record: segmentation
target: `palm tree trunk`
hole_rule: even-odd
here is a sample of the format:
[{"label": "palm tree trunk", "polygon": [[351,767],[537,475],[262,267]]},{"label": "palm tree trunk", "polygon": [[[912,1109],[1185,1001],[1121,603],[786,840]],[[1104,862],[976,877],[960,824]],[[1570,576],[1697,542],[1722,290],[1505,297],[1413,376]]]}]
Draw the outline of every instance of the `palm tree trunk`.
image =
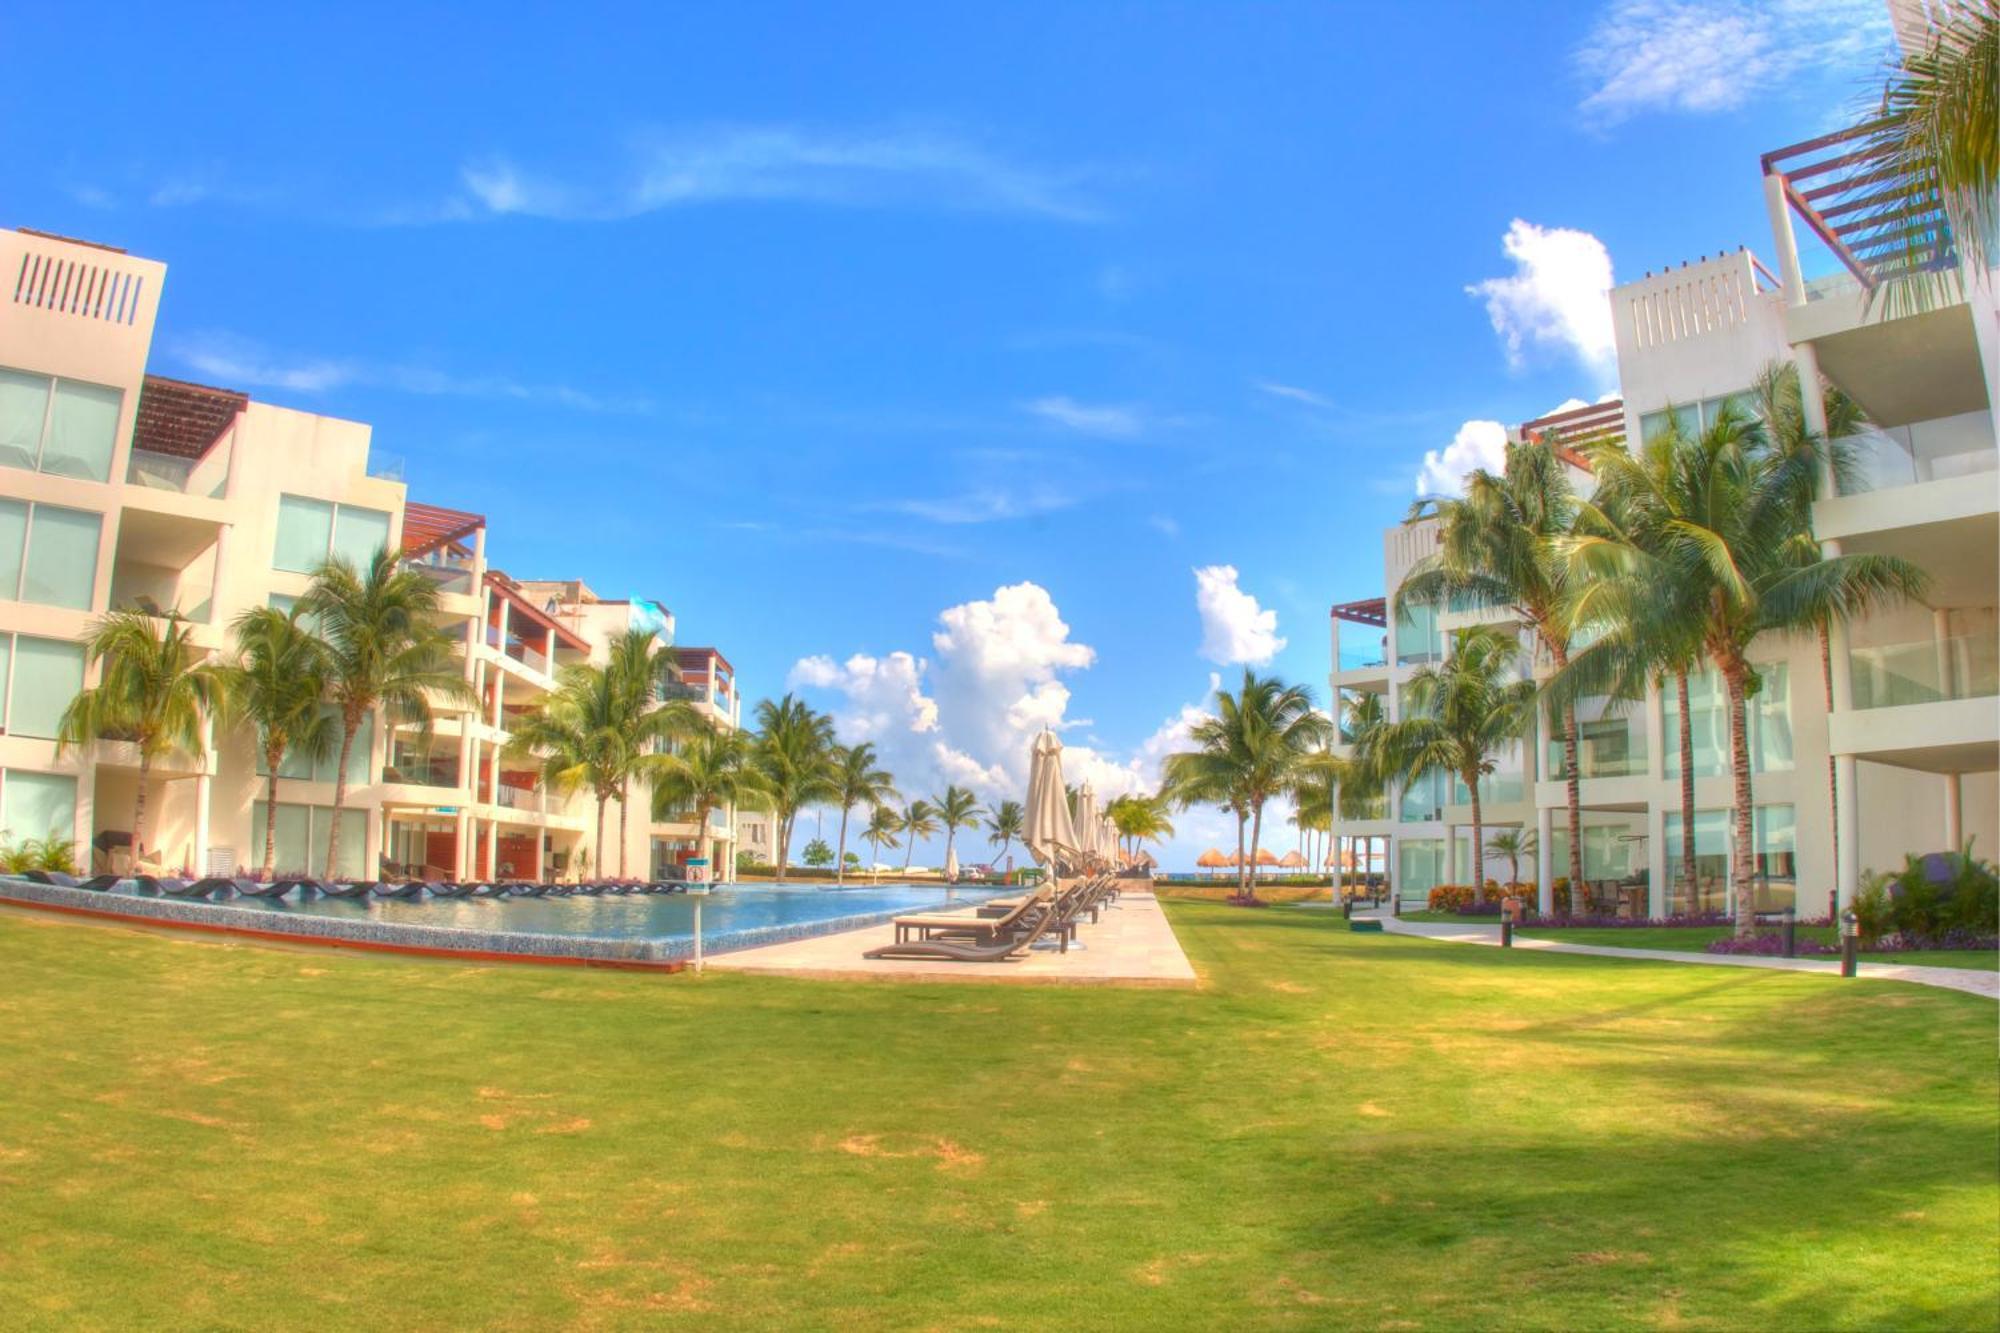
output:
[{"label": "palm tree trunk", "polygon": [[265,825],[265,843],[262,867],[262,879],[268,883],[274,878],[276,813],[278,801],[279,779],[279,767],[282,760],[283,746],[267,745],[266,751],[267,771],[267,793]]},{"label": "palm tree trunk", "polygon": [[[1832,858],[1836,869],[1840,864],[1839,827],[1838,767],[1835,756],[1829,753],[1827,761],[1827,770]],[[1828,624],[1822,622],[1817,628],[1821,660],[1823,692],[1826,716],[1831,717],[1834,707],[1830,635]]]},{"label": "palm tree trunk", "polygon": [[1745,703],[1746,667],[1739,659],[1724,664],[1723,671],[1727,692],[1733,785],[1731,880],[1734,896],[1735,933],[1739,938],[1753,934],[1755,917],[1752,783]]},{"label": "palm tree trunk", "polygon": [[1683,867],[1690,911],[1699,911],[1696,854],[1694,753],[1690,713],[1691,703],[1688,673],[1681,669],[1675,675],[1680,724],[1678,737]]},{"label": "palm tree trunk", "polygon": [[785,882],[789,848],[795,811],[789,811],[773,806],[776,813],[778,846],[774,848],[776,865],[774,882],[781,884]]},{"label": "palm tree trunk", "polygon": [[1245,833],[1246,815],[1239,811],[1237,816],[1238,820],[1238,898],[1248,897],[1248,881],[1247,877],[1248,859],[1245,854]]},{"label": "palm tree trunk", "polygon": [[343,728],[336,779],[334,800],[324,877],[329,881],[336,878],[340,843],[341,815],[345,805],[348,765],[355,736],[360,720],[343,715]]},{"label": "palm tree trunk", "polygon": [[[619,879],[627,879],[628,865],[628,856],[629,778],[621,781],[619,796],[620,808],[619,837]],[[702,827],[706,828],[705,819]]]},{"label": "palm tree trunk", "polygon": [[[603,845],[605,812],[608,796],[606,791],[600,789],[595,792],[596,816],[594,854],[599,875],[603,873],[604,866]],[[493,867],[488,867],[488,872],[492,873]]]},{"label": "palm tree trunk", "polygon": [[915,833],[908,833],[905,846],[906,854],[905,864],[903,868],[903,877],[907,880],[914,853],[914,845],[916,838]]},{"label": "palm tree trunk", "polygon": [[843,806],[841,816],[838,838],[839,844],[836,857],[836,885],[844,884],[845,854],[845,843],[850,807]]},{"label": "palm tree trunk", "polygon": [[1260,802],[1253,806],[1250,851],[1245,863],[1248,880],[1248,898],[1254,901],[1257,879],[1257,858],[1261,836],[1261,818],[1263,806]]},{"label": "palm tree trunk", "polygon": [[[711,804],[706,802],[697,802],[696,813],[698,817],[697,852],[698,858],[706,861],[711,860],[711,843],[708,833],[708,818],[712,808]],[[711,865],[709,868],[708,881],[711,885],[716,881],[715,868]]]},{"label": "palm tree trunk", "polygon": [[132,834],[135,860],[145,853],[144,836],[148,781],[151,764],[151,757],[143,743],[139,748],[139,772],[135,799]]},{"label": "palm tree trunk", "polygon": [[1563,710],[1563,746],[1565,773],[1565,790],[1569,872],[1573,909],[1583,891],[1583,853],[1581,833],[1581,818],[1580,777],[1578,771],[1579,747],[1574,705],[1566,705]]},{"label": "palm tree trunk", "polygon": [[1472,821],[1472,846],[1471,853],[1474,902],[1481,905],[1485,902],[1484,873],[1483,814],[1479,786],[1479,775],[1476,770],[1462,776],[1468,790]]}]

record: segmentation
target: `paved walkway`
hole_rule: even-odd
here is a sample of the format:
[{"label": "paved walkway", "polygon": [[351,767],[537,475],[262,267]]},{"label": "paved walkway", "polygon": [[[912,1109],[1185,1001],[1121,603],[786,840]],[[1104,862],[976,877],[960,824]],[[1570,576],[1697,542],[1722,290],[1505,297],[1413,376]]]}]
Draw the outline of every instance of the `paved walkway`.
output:
[{"label": "paved walkway", "polygon": [[[1755,968],[1839,976],[1839,960],[1808,958],[1769,958],[1579,944],[1516,933],[1514,947],[1520,949],[1630,959],[1644,959],[1714,966]],[[1862,962],[1857,965],[1859,978],[1905,981],[2000,999],[2000,973],[1970,969]],[[1389,933],[1495,947],[1500,945],[1499,925],[1408,922],[1380,911],[1357,915],[1380,920]]]},{"label": "paved walkway", "polygon": [[893,925],[882,925],[712,956],[706,962],[714,970],[788,976],[875,979],[1194,987],[1197,978],[1156,899],[1150,893],[1127,890],[1094,926],[1086,921],[1079,929],[1080,950],[1074,946],[1067,953],[1037,948],[1017,960],[995,963],[863,959],[863,952],[894,940]]}]

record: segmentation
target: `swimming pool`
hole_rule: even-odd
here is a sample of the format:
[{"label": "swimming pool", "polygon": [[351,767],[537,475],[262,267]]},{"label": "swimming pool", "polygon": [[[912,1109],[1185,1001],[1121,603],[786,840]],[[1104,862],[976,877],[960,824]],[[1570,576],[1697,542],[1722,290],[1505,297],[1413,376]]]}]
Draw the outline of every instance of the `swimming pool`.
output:
[{"label": "swimming pool", "polygon": [[719,953],[878,924],[900,913],[978,903],[1002,891],[988,888],[947,891],[944,887],[907,885],[838,887],[830,883],[717,888],[711,894],[487,899],[448,898],[386,899],[230,897],[219,901],[190,900],[140,893],[129,881],[105,892],[52,886],[0,878],[0,901],[202,929],[233,931],[376,948],[559,960],[665,964],[693,957],[695,905],[700,904],[703,952]]}]

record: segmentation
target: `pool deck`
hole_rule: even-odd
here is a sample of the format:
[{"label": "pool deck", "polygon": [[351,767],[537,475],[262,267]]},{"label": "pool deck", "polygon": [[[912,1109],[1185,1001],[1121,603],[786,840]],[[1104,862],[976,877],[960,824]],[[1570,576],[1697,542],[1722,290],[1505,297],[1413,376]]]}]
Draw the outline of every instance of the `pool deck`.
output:
[{"label": "pool deck", "polygon": [[818,978],[917,981],[1194,987],[1199,981],[1156,898],[1149,891],[1128,891],[1094,924],[1082,924],[1077,941],[1084,947],[1064,952],[1040,948],[1012,961],[993,963],[864,959],[864,952],[894,940],[894,926],[886,924],[713,956],[705,960],[708,969],[752,974]]}]

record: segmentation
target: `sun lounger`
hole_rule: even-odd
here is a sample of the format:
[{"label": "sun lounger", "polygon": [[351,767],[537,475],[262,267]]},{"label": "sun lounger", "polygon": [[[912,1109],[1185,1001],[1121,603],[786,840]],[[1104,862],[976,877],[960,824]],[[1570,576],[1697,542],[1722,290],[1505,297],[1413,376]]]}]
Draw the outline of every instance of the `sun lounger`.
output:
[{"label": "sun lounger", "polygon": [[448,898],[458,898],[470,895],[474,885],[454,882],[443,882],[430,885],[433,896]]},{"label": "sun lounger", "polygon": [[927,939],[937,935],[952,935],[991,939],[1011,930],[1043,901],[1038,898],[1026,898],[1003,916],[992,918],[954,914],[918,914],[894,918],[895,937],[898,943],[913,939]]},{"label": "sun lounger", "polygon": [[122,881],[123,877],[113,874],[97,874],[80,883],[77,887],[95,891],[109,891]]},{"label": "sun lounger", "polygon": [[271,899],[283,898],[291,891],[297,881],[281,880],[262,882],[246,879],[236,881],[237,891],[244,896]]},{"label": "sun lounger", "polygon": [[486,883],[482,882],[467,886],[467,897],[497,899],[508,896],[512,886],[502,883]]},{"label": "sun lounger", "polygon": [[192,898],[207,899],[214,895],[220,887],[226,885],[226,881],[208,879],[192,882],[177,878],[163,878],[155,881],[159,892],[179,898]]},{"label": "sun lounger", "polygon": [[329,896],[350,899],[359,899],[371,896],[377,889],[389,887],[375,882],[342,882],[323,884],[323,891]]},{"label": "sun lounger", "polygon": [[79,887],[79,883],[75,877],[64,872],[45,870],[29,870],[22,876],[32,882],[48,886],[69,887]]},{"label": "sun lounger", "polygon": [[307,877],[292,877],[277,881],[281,892],[295,892],[302,900],[316,895],[329,896],[339,896],[339,886],[329,882]]},{"label": "sun lounger", "polygon": [[1055,918],[1054,912],[1043,912],[1037,917],[1035,925],[1027,931],[1008,934],[990,941],[951,939],[905,940],[864,952],[864,960],[899,959],[968,962],[1007,962],[1028,950],[1051,926]]},{"label": "sun lounger", "polygon": [[376,884],[371,891],[375,897],[409,900],[419,899],[424,896],[428,886],[422,881],[411,880],[400,884]]}]

